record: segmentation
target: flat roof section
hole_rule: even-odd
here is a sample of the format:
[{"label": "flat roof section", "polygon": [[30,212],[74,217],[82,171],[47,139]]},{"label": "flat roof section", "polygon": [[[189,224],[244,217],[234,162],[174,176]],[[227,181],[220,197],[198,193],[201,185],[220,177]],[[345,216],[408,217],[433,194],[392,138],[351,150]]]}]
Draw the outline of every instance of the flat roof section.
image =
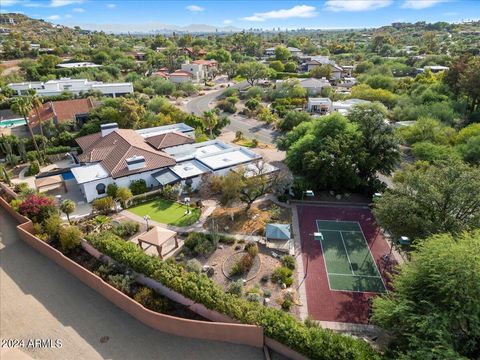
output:
[{"label": "flat roof section", "polygon": [[261,157],[257,154],[244,148],[233,148],[226,151],[208,156],[196,158],[201,162],[213,170],[220,170],[228,167],[232,167],[238,165],[252,161]]},{"label": "flat roof section", "polygon": [[186,179],[204,174],[210,172],[210,169],[203,165],[197,160],[192,160],[180,163],[175,166],[170,168],[171,170],[183,179]]},{"label": "flat roof section", "polygon": [[95,164],[86,166],[82,166],[71,168],[72,173],[76,180],[78,184],[82,184],[101,179],[107,178],[110,176],[100,163]]}]

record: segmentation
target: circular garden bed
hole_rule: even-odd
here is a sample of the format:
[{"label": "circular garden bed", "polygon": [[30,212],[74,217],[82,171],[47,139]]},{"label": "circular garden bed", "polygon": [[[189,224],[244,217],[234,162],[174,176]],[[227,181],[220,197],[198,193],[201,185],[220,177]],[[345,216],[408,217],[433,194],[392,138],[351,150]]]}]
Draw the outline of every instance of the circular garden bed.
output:
[{"label": "circular garden bed", "polygon": [[247,281],[249,281],[253,279],[257,276],[261,269],[261,255],[259,254],[255,256],[253,264],[251,268],[247,272],[242,275],[230,275],[235,264],[239,262],[246,253],[245,251],[238,251],[226,258],[222,265],[222,271],[225,277],[230,280],[234,281],[243,278]]}]

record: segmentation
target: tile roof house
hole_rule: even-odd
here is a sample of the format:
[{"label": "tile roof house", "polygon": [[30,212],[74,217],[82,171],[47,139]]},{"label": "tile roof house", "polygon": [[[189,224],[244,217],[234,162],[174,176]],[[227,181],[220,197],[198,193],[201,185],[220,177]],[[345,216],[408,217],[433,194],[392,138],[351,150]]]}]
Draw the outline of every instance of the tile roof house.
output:
[{"label": "tile roof house", "polygon": [[335,79],[336,80],[340,79],[343,71],[343,68],[338,65],[337,65],[335,61],[331,60],[327,57],[323,56],[312,56],[309,61],[306,62],[306,71],[310,71],[315,68],[320,66],[325,65],[329,66],[331,70],[331,79]]},{"label": "tile roof house", "polygon": [[88,114],[95,106],[90,98],[86,99],[79,99],[59,101],[50,101],[43,104],[38,113],[39,117],[37,117],[37,113],[34,109],[30,114],[29,121],[32,127],[37,127],[40,122],[47,122],[51,120],[56,124],[71,120],[84,122],[88,118]]},{"label": "tile roof house", "polygon": [[129,187],[132,181],[144,180],[148,188],[163,186],[176,183],[196,189],[200,185],[204,175],[210,173],[223,175],[242,164],[247,165],[252,162],[259,161],[261,156],[248,149],[240,147],[233,147],[219,141],[209,141],[198,144],[189,134],[189,127],[182,123],[140,130],[120,129],[116,123],[100,125],[102,131],[75,139],[83,152],[76,157],[80,165],[71,169],[76,182],[88,202],[106,195],[106,189],[109,184],[115,183],[121,187]]}]

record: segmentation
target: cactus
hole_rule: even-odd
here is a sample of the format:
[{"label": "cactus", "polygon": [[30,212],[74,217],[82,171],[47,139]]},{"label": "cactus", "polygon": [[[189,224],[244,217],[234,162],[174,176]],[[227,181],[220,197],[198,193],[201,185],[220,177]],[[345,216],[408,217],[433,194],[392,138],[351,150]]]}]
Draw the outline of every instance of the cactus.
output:
[{"label": "cactus", "polygon": [[19,155],[23,163],[24,163],[28,162],[27,151],[26,153],[25,145],[24,141],[20,140],[18,143],[18,149]]}]

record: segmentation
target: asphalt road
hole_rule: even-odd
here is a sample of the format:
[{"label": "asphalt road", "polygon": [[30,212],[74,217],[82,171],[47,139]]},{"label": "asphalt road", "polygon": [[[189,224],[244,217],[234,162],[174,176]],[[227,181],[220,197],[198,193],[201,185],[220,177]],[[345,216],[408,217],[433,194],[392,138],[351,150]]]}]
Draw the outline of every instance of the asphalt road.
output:
[{"label": "asphalt road", "polygon": [[[146,360],[151,359],[263,359],[263,349],[218,342],[201,341],[162,333],[145,326],[70,275],[47,258],[38,253],[20,240],[16,233],[13,221],[4,210],[0,209],[0,339],[61,339],[62,348],[26,349],[17,349],[36,359],[83,359],[87,360],[106,359]],[[5,347],[0,355],[1,359],[8,359]],[[101,337],[108,337],[106,341],[100,342]]]},{"label": "asphalt road", "polygon": [[[248,119],[239,115],[229,115],[230,123],[223,131],[229,131],[233,132],[242,131],[246,138],[255,138],[261,142],[269,144],[273,144],[279,133],[266,126],[264,123],[254,119]],[[187,111],[188,112],[200,116],[206,111],[210,109],[209,105],[226,89],[222,89],[199,97],[194,98],[184,105]],[[239,89],[247,88],[248,84],[247,81],[232,86]]]}]

